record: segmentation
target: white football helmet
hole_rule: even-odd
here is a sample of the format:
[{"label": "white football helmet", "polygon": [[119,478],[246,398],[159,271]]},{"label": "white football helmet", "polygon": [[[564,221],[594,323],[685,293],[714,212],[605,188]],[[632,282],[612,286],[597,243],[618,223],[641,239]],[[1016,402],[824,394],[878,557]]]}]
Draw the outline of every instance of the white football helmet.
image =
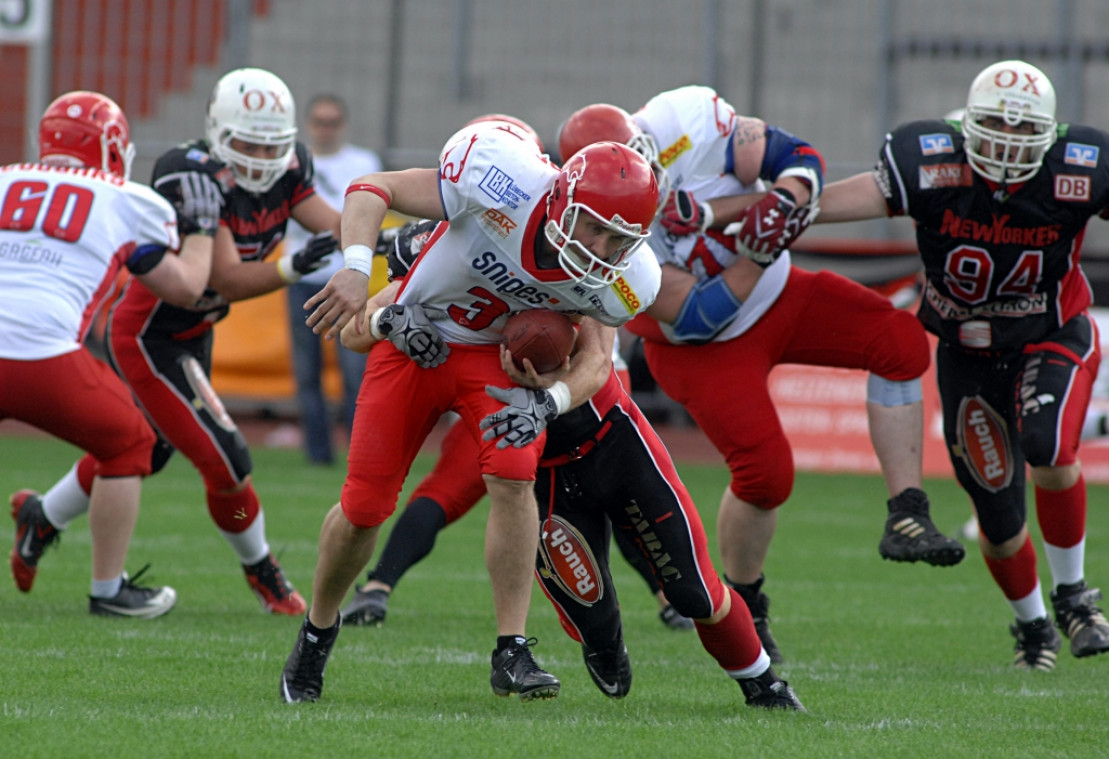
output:
[{"label": "white football helmet", "polygon": [[[1028,180],[1039,171],[1045,154],[1056,139],[1056,98],[1053,86],[1047,76],[1035,66],[1019,60],[1009,60],[993,64],[980,72],[971,85],[962,124],[970,166],[978,174],[991,181],[1012,184]],[[1032,134],[1014,134],[984,127],[981,122],[990,117],[999,119],[1012,128],[1026,123],[1032,126]]]},{"label": "white football helmet", "polygon": [[[295,156],[296,127],[294,99],[286,84],[271,72],[256,68],[242,68],[227,73],[215,85],[209,102],[206,125],[206,137],[213,155],[233,169],[237,185],[249,192],[259,194],[268,191],[288,169]],[[232,148],[231,143],[233,139],[260,145],[277,147],[277,155],[271,158],[252,157]]]}]

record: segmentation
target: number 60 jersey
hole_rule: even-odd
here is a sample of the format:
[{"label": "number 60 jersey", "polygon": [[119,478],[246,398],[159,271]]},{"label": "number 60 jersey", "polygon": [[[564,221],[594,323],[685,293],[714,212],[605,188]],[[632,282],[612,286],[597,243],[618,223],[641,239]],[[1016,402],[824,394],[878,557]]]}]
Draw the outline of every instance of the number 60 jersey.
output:
[{"label": "number 60 jersey", "polygon": [[917,240],[927,279],[920,316],[927,329],[952,344],[983,350],[1006,350],[1036,341],[1086,309],[1091,303],[1091,288],[1078,263],[1086,222],[1094,215],[1109,216],[1109,136],[1091,127],[1059,125],[1057,140],[1046,154],[1041,170],[1025,183],[1004,188],[988,182],[970,169],[960,129],[942,120],[909,122],[889,134],[874,175],[892,215],[907,215],[915,219]]},{"label": "number 60 jersey", "polygon": [[456,133],[447,143],[440,158],[440,192],[448,222],[438,224],[407,276],[396,302],[435,306],[446,310],[450,317],[433,322],[448,343],[498,343],[509,313],[538,308],[588,315],[609,326],[619,326],[652,304],[659,290],[661,274],[653,253],[643,244],[631,254],[632,265],[610,286],[594,290],[572,281],[550,253],[553,268],[540,265],[545,258],[546,199],[559,172],[531,139],[503,127],[480,123]]},{"label": "number 60 jersey", "polygon": [[121,266],[147,272],[168,251],[180,248],[176,213],[168,202],[149,188],[95,169],[81,169],[29,164],[15,164],[0,168],[0,357],[25,360],[49,358],[77,349],[104,295],[109,291]]}]

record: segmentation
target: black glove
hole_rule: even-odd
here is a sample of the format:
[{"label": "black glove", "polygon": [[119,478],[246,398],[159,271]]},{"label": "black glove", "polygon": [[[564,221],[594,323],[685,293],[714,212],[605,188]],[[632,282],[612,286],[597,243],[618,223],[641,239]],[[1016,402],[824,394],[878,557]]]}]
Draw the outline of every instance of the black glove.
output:
[{"label": "black glove", "polygon": [[496,448],[503,449],[511,445],[517,448],[521,448],[536,440],[539,435],[558,414],[556,403],[552,395],[545,390],[538,390],[516,387],[507,389],[494,386],[486,386],[486,391],[491,397],[508,405],[500,411],[486,416],[480,423],[480,429],[484,431],[483,440],[489,441],[499,437]]},{"label": "black glove", "polygon": [[380,231],[375,255],[387,255],[388,277],[390,281],[407,276],[408,272],[439,222],[435,220],[423,220]]},{"label": "black glove", "polygon": [[324,266],[324,259],[338,248],[338,242],[330,231],[325,231],[313,235],[302,249],[291,255],[291,268],[300,275],[306,275]]},{"label": "black glove", "polygon": [[179,229],[182,237],[192,234],[202,234],[213,238],[218,230],[224,197],[217,183],[207,174],[196,172],[189,172],[181,175],[178,186],[180,195],[177,209],[179,218]]},{"label": "black glove", "polygon": [[371,329],[377,337],[387,338],[396,347],[407,355],[422,368],[433,368],[443,363],[449,354],[449,347],[442,338],[440,332],[430,321],[434,318],[445,318],[449,315],[442,309],[417,305],[401,305],[393,303],[375,314],[371,322]]}]

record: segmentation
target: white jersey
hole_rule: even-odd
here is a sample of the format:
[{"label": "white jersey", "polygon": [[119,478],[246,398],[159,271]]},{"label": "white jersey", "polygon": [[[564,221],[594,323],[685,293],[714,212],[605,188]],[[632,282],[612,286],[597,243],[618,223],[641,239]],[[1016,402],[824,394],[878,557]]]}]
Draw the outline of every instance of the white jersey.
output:
[{"label": "white jersey", "polygon": [[546,219],[546,198],[559,171],[530,139],[498,126],[480,123],[456,133],[445,146],[440,159],[440,193],[448,223],[439,224],[409,272],[396,302],[429,305],[447,310],[451,318],[434,321],[448,343],[490,344],[499,342],[509,313],[540,307],[590,316],[609,326],[619,326],[652,304],[658,292],[661,274],[657,260],[644,245],[632,253],[631,266],[609,287],[592,289],[576,283],[557,265],[542,268],[536,256],[546,244],[542,226]]},{"label": "white jersey", "polygon": [[[767,187],[761,180],[746,186],[735,175],[731,141],[736,119],[734,108],[713,89],[705,86],[686,86],[658,94],[632,116],[635,123],[656,141],[661,165],[665,167],[674,189],[692,192],[699,203],[717,197],[766,192]],[[652,246],[660,263],[678,266],[704,279],[731,265],[739,254],[729,247],[708,236],[698,235],[673,236],[657,221],[652,227]],[[712,340],[725,341],[744,333],[773,305],[788,280],[790,258],[788,249],[766,270],[734,320]],[[676,343],[670,324],[660,323],[663,333]]]},{"label": "white jersey", "polygon": [[149,248],[177,250],[180,246],[175,209],[152,189],[95,169],[78,169],[18,163],[0,168],[0,358],[38,361],[78,349],[103,296],[109,291],[120,268]]},{"label": "white jersey", "polygon": [[[354,178],[383,170],[382,161],[374,151],[345,143],[337,152],[326,155],[313,154],[314,174],[313,178],[316,194],[337,210],[341,211],[347,186]],[[343,255],[337,251],[326,258],[324,266],[302,278],[301,283],[325,285],[333,274],[344,267]],[[290,218],[284,243],[286,256],[303,248],[311,237],[311,233]]]}]

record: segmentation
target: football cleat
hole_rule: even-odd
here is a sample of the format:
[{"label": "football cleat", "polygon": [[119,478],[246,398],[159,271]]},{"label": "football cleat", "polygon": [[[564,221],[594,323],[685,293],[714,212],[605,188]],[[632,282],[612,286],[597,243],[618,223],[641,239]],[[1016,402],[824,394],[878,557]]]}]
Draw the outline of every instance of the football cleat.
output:
[{"label": "football cleat", "polygon": [[585,665],[593,681],[605,696],[615,699],[623,698],[630,690],[632,679],[632,673],[626,645],[621,640],[602,649],[595,650],[583,643],[582,649]]},{"label": "football cleat", "polygon": [[60,532],[49,521],[44,514],[41,495],[31,490],[24,489],[18,491],[10,496],[11,511],[12,517],[16,524],[15,540],[10,559],[10,566],[17,588],[25,593],[31,590],[37,571],[37,564],[45,549],[60,540]]},{"label": "football cleat", "polygon": [[940,533],[931,520],[929,514],[930,507],[926,493],[916,488],[908,488],[887,502],[889,513],[879,548],[881,556],[887,560],[910,563],[920,561],[935,566],[951,566],[959,563],[965,557],[965,549],[961,543]]},{"label": "football cleat", "polygon": [[1057,625],[1069,640],[1072,655],[1079,658],[1095,655],[1109,651],[1109,623],[1101,610],[1095,603],[1103,597],[1099,589],[1089,589],[1083,581],[1074,585],[1058,587],[1051,595]]},{"label": "football cleat", "polygon": [[108,598],[89,596],[89,610],[92,615],[128,617],[139,619],[151,619],[162,616],[172,610],[176,602],[177,596],[175,590],[170,587],[142,587],[136,583],[151,565],[145,565],[132,579],[124,572],[120,589],[114,597]]},{"label": "football cleat", "polygon": [[309,624],[307,617],[299,630],[296,642],[283,670],[280,689],[281,698],[287,703],[295,703],[318,700],[322,691],[324,675],[329,656],[341,626],[341,619],[332,627],[315,634],[309,631]]},{"label": "football cleat", "polygon": [[304,599],[285,578],[281,569],[273,555],[269,554],[266,558],[253,565],[242,565],[248,584],[259,600],[264,610],[270,613],[297,616],[304,614],[307,608]]},{"label": "football cleat", "polygon": [[695,626],[693,620],[680,614],[671,604],[668,604],[659,614],[660,619],[667,628],[675,630],[692,630]]},{"label": "football cleat", "polygon": [[386,618],[388,603],[389,591],[378,589],[363,591],[356,587],[352,599],[340,612],[343,625],[368,626],[380,627]]},{"label": "football cleat", "polygon": [[530,650],[537,643],[537,639],[533,637],[527,639],[519,638],[500,652],[493,651],[491,659],[491,685],[494,693],[498,696],[506,697],[512,693],[517,693],[522,701],[541,699],[553,699],[558,695],[561,683],[556,677],[540,668],[535,661]]},{"label": "football cleat", "polygon": [[759,578],[756,582],[748,584],[735,583],[725,578],[727,582],[740,596],[747,606],[759,638],[772,663],[781,663],[785,660],[769,628],[769,600],[766,594],[760,591],[766,577],[761,573]]},{"label": "football cleat", "polygon": [[1027,622],[1015,621],[1010,627],[1010,632],[1016,640],[1014,651],[1014,666],[1019,669],[1033,670],[1049,672],[1055,668],[1057,654],[1061,647],[1061,638],[1049,618],[1045,617]]},{"label": "football cleat", "polygon": [[782,709],[803,712],[807,711],[787,682],[779,678],[771,667],[766,672],[756,677],[737,680],[748,706],[766,709]]}]

